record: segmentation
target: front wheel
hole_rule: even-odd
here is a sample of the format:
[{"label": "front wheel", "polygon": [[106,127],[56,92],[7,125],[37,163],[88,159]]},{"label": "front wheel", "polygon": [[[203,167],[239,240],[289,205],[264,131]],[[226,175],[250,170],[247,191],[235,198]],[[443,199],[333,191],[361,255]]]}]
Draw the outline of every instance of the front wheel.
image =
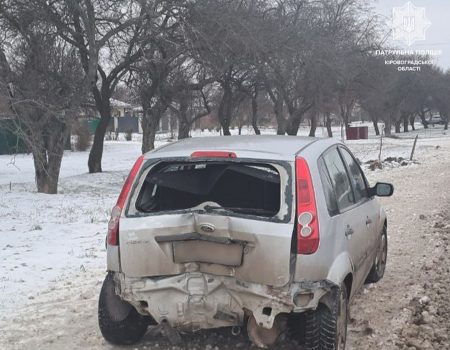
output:
[{"label": "front wheel", "polygon": [[145,334],[149,324],[149,320],[144,316],[140,315],[132,305],[124,301],[115,294],[115,287],[112,273],[108,273],[103,283],[100,295],[98,307],[98,319],[101,332],[104,338],[110,343],[118,345],[126,345],[133,344],[139,341]]},{"label": "front wheel", "polygon": [[316,310],[307,312],[305,315],[306,322],[305,337],[305,350],[345,350],[347,333],[348,313],[348,296],[346,286],[342,285],[337,293],[335,301],[336,305],[333,310],[321,303]]},{"label": "front wheel", "polygon": [[373,265],[370,272],[366,279],[365,283],[375,283],[379,281],[383,278],[387,262],[387,252],[388,248],[387,237],[387,232],[385,226],[384,228],[381,237],[377,254]]}]

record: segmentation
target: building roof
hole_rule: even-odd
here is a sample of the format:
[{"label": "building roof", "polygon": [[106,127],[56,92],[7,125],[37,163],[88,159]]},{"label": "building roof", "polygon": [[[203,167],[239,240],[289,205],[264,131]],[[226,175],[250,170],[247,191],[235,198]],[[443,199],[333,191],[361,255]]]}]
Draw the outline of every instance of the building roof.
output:
[{"label": "building roof", "polygon": [[132,108],[132,105],[128,103],[115,99],[111,98],[110,101],[110,103],[112,107],[127,108]]}]

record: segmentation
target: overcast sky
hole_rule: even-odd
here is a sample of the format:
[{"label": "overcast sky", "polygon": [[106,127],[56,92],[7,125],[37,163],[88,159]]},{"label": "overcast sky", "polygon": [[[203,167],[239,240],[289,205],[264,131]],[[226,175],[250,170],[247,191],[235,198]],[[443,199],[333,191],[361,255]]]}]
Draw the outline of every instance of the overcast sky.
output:
[{"label": "overcast sky", "polygon": [[[416,42],[413,46],[409,47],[402,43],[395,41],[391,41],[391,43],[400,48],[407,49],[442,50],[442,54],[436,63],[444,69],[450,69],[450,0],[411,0],[411,3],[417,7],[424,7],[426,12],[426,17],[430,20],[431,26],[426,33],[426,40]],[[380,15],[388,17],[389,19],[388,23],[391,23],[392,13],[393,7],[398,7],[402,6],[408,2],[408,0],[375,0],[375,9]]]}]

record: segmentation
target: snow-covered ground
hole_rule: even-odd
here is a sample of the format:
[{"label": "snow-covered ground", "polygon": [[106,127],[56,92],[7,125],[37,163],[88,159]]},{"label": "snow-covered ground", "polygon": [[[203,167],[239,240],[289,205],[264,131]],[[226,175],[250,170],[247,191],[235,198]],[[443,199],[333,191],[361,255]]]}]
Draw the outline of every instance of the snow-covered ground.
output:
[{"label": "snow-covered ground", "polygon": [[[0,302],[1,318],[6,319],[13,314],[18,307],[32,303],[35,297],[43,291],[58,285],[70,283],[71,276],[87,272],[96,273],[105,266],[105,235],[110,209],[114,204],[124,179],[133,163],[140,153],[139,135],[134,136],[133,141],[106,141],[103,159],[103,174],[87,174],[87,152],[65,152],[62,164],[59,191],[58,195],[48,195],[36,193],[32,155],[0,156]],[[398,139],[384,137],[382,158],[391,157],[409,158],[415,135],[420,134],[415,157],[419,161],[442,143],[449,143],[450,139],[440,127],[425,130],[418,126],[418,131],[400,135]],[[378,158],[380,142],[370,127],[370,140],[350,141],[345,142],[360,160],[365,161]],[[219,135],[215,132],[195,130],[191,135],[195,137]],[[157,147],[171,141],[168,134],[157,141]],[[264,129],[262,134],[275,134],[275,129]],[[317,136],[325,135],[325,129],[318,128]],[[307,135],[308,129],[303,127],[298,134]],[[340,139],[340,128],[335,128],[334,133]],[[243,134],[252,134],[252,129],[244,129]],[[104,276],[98,275],[99,281]]]}]

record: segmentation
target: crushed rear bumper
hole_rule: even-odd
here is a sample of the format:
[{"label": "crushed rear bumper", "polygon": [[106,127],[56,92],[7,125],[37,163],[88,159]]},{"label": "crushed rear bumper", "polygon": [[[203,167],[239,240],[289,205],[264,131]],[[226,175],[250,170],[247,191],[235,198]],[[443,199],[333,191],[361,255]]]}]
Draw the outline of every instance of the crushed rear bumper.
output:
[{"label": "crushed rear bumper", "polygon": [[150,314],[158,323],[167,322],[174,328],[180,330],[193,331],[201,329],[243,325],[244,316],[253,314],[259,326],[270,329],[273,325],[276,316],[281,313],[301,312],[316,308],[320,299],[335,286],[330,281],[306,282],[293,283],[281,288],[275,288],[270,286],[240,281],[233,277],[212,275],[199,272],[190,272],[179,275],[165,277],[141,278],[129,278],[121,273],[116,273],[116,293],[135,307],[142,314]]}]

